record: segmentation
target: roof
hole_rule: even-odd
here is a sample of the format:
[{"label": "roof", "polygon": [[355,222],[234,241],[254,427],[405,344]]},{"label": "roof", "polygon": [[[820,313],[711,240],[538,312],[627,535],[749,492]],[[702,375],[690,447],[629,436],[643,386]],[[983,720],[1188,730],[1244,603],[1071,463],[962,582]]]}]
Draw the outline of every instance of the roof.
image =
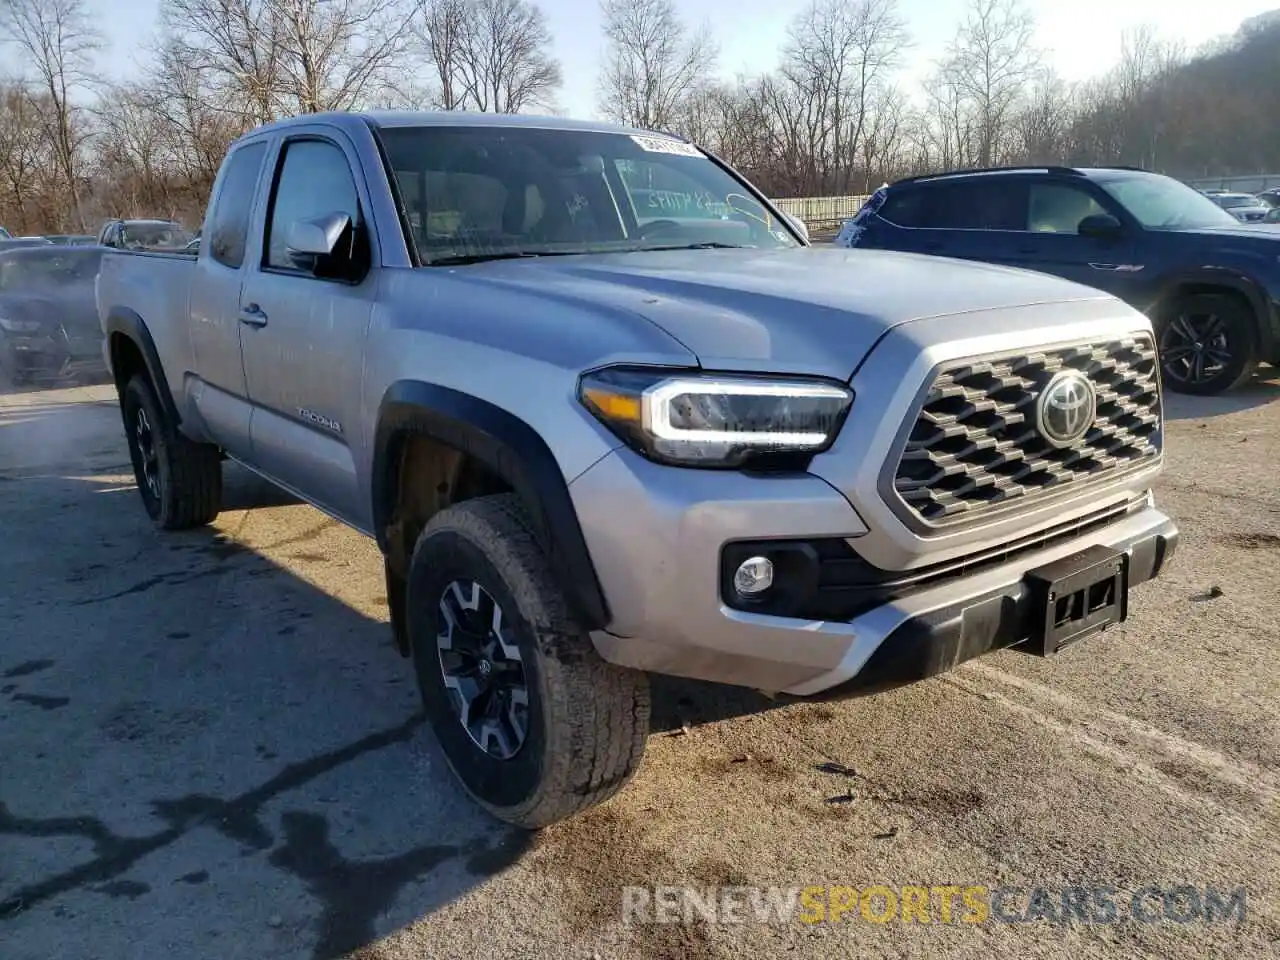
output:
[{"label": "roof", "polygon": [[965,169],[914,176],[898,180],[893,185],[942,180],[1024,174],[1041,174],[1067,177],[1090,178],[1105,178],[1135,174],[1153,176],[1159,175],[1136,167],[1124,166],[1102,167],[1069,167],[1053,165],[1025,165],[987,168]]},{"label": "roof", "polygon": [[382,128],[441,126],[538,129],[611,133],[660,135],[675,138],[672,134],[649,131],[593,120],[577,120],[565,117],[524,114],[503,114],[456,111],[388,111],[334,112],[304,114],[271,122],[249,132],[246,137],[296,126],[321,123],[349,130],[358,124],[370,124]]}]

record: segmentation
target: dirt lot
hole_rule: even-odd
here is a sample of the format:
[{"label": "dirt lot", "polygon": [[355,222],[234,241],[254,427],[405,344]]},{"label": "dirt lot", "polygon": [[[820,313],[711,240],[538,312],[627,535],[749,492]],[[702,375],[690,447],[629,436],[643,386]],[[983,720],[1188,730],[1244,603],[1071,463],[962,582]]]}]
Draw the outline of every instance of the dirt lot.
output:
[{"label": "dirt lot", "polygon": [[[230,467],[227,507],[213,530],[161,536],[146,523],[126,464],[118,413],[101,388],[10,394],[0,406],[0,958],[414,958],[980,957],[1255,958],[1280,955],[1280,592],[1280,383],[1273,379],[1221,400],[1171,398],[1170,463],[1158,499],[1183,525],[1183,548],[1165,578],[1137,592],[1131,624],[1045,662],[1006,652],[904,691],[836,704],[777,704],[750,693],[665,681],[656,688],[656,726],[644,768],[624,795],[588,815],[531,837],[495,825],[462,797],[418,719],[410,671],[392,649],[375,546]],[[1246,887],[1244,923],[1078,923],[622,925],[619,914],[623,884],[1043,885]]]}]

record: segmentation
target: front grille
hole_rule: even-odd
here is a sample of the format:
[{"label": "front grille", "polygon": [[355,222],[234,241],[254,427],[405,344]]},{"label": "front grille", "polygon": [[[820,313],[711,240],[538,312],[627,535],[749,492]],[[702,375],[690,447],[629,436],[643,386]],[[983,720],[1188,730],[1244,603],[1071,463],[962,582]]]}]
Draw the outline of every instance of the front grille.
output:
[{"label": "front grille", "polygon": [[[897,465],[892,488],[901,502],[892,505],[906,519],[941,525],[974,518],[977,514],[1103,479],[1146,464],[1159,456],[1160,408],[1155,346],[1148,335],[1136,335],[1112,341],[1036,350],[960,362],[938,372],[926,396]],[[1064,448],[1055,448],[1042,437],[1035,426],[1035,405],[1040,391],[1055,374],[1071,367],[1089,376],[1097,393],[1097,417],[1081,441]]]}]

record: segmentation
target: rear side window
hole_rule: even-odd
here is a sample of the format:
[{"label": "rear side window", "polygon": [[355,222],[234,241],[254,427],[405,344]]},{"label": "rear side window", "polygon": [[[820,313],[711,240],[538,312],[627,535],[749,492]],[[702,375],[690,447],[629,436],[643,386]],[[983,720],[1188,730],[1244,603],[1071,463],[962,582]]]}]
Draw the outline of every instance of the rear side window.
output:
[{"label": "rear side window", "polygon": [[928,226],[925,215],[927,207],[925,200],[926,194],[924,190],[893,190],[888,193],[878,211],[881,218],[899,226],[918,228]]},{"label": "rear side window", "polygon": [[227,267],[238,268],[243,264],[253,202],[266,148],[265,142],[258,142],[237,149],[231,156],[210,217],[208,246],[213,259]]},{"label": "rear side window", "polygon": [[925,226],[942,229],[1022,231],[1026,229],[1027,217],[1027,184],[1023,181],[993,179],[986,180],[977,179],[935,184],[926,191],[929,208],[925,214]]}]

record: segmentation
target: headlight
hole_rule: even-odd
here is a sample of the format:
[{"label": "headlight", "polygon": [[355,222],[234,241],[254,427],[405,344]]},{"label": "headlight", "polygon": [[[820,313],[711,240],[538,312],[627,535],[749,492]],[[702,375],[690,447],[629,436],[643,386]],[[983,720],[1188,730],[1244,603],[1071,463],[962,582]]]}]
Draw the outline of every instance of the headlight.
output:
[{"label": "headlight", "polygon": [[20,320],[4,317],[0,317],[0,329],[14,333],[34,333],[40,331],[41,325],[39,321],[30,321]]},{"label": "headlight", "polygon": [[853,398],[848,387],[825,381],[718,375],[650,369],[607,368],[582,376],[578,396],[587,409],[636,450],[654,460],[677,465],[708,467],[739,467],[762,456],[811,455],[827,449],[835,439]]}]

